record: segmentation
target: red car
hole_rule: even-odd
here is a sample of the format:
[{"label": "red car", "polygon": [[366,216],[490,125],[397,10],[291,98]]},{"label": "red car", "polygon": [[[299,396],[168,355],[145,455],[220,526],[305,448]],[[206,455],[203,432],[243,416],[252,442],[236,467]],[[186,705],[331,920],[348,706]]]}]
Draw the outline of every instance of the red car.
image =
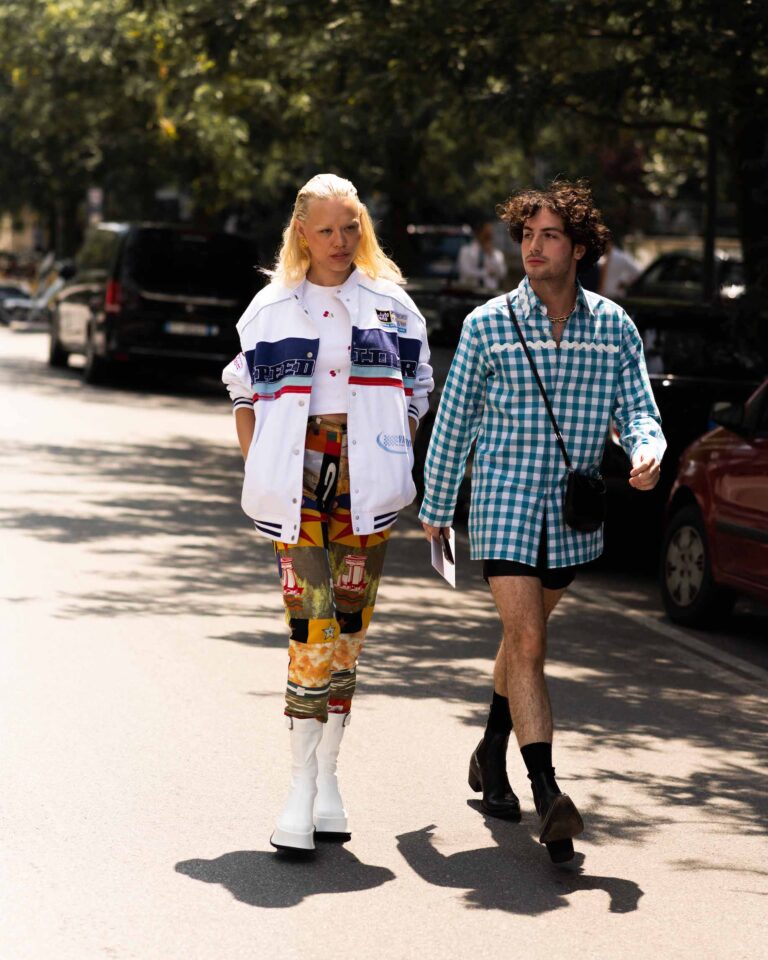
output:
[{"label": "red car", "polygon": [[744,594],[768,604],[768,383],[767,379],[745,404],[717,405],[711,416],[717,427],[689,446],[682,456],[668,502],[660,572],[662,598],[671,620],[686,626],[708,626],[728,614],[738,594]]}]

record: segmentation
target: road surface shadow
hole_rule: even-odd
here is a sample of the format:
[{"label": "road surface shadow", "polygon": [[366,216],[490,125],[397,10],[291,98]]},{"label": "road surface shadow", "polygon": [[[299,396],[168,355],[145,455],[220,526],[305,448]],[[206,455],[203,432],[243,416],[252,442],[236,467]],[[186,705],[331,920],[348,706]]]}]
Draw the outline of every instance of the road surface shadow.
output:
[{"label": "road surface shadow", "polygon": [[276,852],[254,851],[240,851],[224,854],[212,860],[194,859],[176,863],[175,870],[193,879],[223,885],[237,901],[264,908],[283,908],[295,906],[313,895],[335,893],[347,893],[373,889],[395,878],[395,874],[386,868],[364,864],[340,844],[323,844],[311,861],[292,859]]},{"label": "road surface shadow", "polygon": [[[127,575],[90,578],[57,594],[58,608],[51,621],[84,617],[129,618],[140,630],[142,617],[201,616],[210,620],[209,642],[276,648],[286,641],[278,576],[272,546],[254,533],[239,507],[242,464],[237,451],[179,435],[162,444],[105,442],[98,446],[13,443],[0,450],[8,467],[35,482],[31,496],[24,491],[0,507],[0,524],[46,542],[84,545],[97,574],[102,555],[126,554]],[[559,730],[578,732],[578,749],[589,755],[607,746],[627,758],[613,770],[597,770],[589,797],[574,787],[575,800],[590,814],[590,840],[598,843],[616,839],[643,842],[668,821],[612,805],[611,783],[621,778],[662,802],[662,809],[679,817],[681,809],[690,809],[690,821],[743,834],[758,832],[768,817],[768,800],[762,783],[760,746],[768,733],[767,711],[670,649],[663,639],[634,622],[567,596],[552,617],[549,641],[549,686]],[[499,642],[499,624],[477,564],[469,564],[460,550],[457,595],[436,578],[429,565],[428,548],[410,513],[399,522],[390,546],[376,612],[360,664],[358,697],[369,691],[393,698],[438,700],[455,707],[462,721],[481,730],[490,694],[490,667]],[[695,758],[694,770],[652,773],[668,764],[661,755],[670,748]],[[453,757],[459,783],[466,757]],[[36,493],[41,487],[51,493],[45,508]],[[282,690],[274,690],[275,712],[281,711]],[[568,775],[567,758],[558,758],[559,774]],[[230,416],[225,398],[221,417]]]},{"label": "road surface shadow", "polygon": [[228,401],[225,389],[218,375],[187,375],[169,374],[167,368],[141,367],[138,363],[129,367],[114,367],[112,381],[104,386],[89,385],[84,382],[82,374],[82,363],[75,360],[74,365],[61,369],[51,367],[33,356],[0,356],[0,380],[24,384],[24,390],[38,397],[71,398],[85,405],[132,407],[154,411],[188,409],[190,398],[198,405],[204,403],[219,405]]},{"label": "road surface shadow", "polygon": [[[399,850],[409,865],[425,882],[438,886],[465,890],[464,901],[467,907],[536,916],[569,906],[569,897],[583,891],[602,891],[607,895],[609,912],[620,914],[636,911],[644,891],[634,881],[615,877],[594,876],[584,872],[584,856],[577,852],[572,862],[560,865],[552,864],[544,847],[530,834],[527,823],[512,824],[489,817],[483,817],[494,841],[494,846],[444,855],[434,846],[432,834],[434,824],[397,837]],[[469,804],[478,808],[473,800]]]}]

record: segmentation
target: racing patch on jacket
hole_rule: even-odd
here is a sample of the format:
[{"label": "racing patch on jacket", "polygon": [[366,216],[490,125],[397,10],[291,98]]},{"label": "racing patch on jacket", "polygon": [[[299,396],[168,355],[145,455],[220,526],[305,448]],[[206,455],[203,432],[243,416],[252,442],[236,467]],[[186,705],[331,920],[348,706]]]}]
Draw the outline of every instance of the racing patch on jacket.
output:
[{"label": "racing patch on jacket", "polygon": [[319,343],[317,339],[286,338],[275,342],[260,341],[252,351],[245,351],[251,375],[252,384],[275,384],[288,377],[309,378],[313,375]]},{"label": "racing patch on jacket", "polygon": [[397,322],[395,312],[388,310],[381,310],[377,308],[376,311],[377,317],[380,323],[388,327],[395,326]]},{"label": "racing patch on jacket", "polygon": [[354,367],[381,367],[399,370],[400,366],[399,341],[396,330],[382,330],[375,328],[359,328],[352,326],[351,362]]},{"label": "racing patch on jacket", "polygon": [[407,316],[403,314],[393,311],[394,316],[397,324],[398,334],[403,335],[407,333],[408,326],[407,325]]}]

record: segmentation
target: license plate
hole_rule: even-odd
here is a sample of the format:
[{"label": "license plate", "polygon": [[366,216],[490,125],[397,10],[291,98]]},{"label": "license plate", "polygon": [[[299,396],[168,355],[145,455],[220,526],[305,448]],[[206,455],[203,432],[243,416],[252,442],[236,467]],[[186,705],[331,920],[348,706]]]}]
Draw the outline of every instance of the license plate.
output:
[{"label": "license plate", "polygon": [[215,336],[219,334],[219,329],[218,325],[181,321],[169,321],[164,324],[164,331],[169,334],[177,335],[198,336]]}]

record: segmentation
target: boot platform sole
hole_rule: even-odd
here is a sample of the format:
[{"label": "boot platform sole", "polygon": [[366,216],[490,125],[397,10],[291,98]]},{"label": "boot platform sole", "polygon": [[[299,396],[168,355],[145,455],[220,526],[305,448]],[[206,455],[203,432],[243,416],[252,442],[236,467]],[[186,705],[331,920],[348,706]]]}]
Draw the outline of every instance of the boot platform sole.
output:
[{"label": "boot platform sole", "polygon": [[584,828],[583,821],[572,800],[565,794],[560,794],[555,798],[542,822],[539,842],[546,844],[569,840],[581,833]]},{"label": "boot platform sole", "polygon": [[330,817],[318,815],[315,819],[315,841],[343,843],[351,840],[351,833],[348,829],[348,822],[346,817]]},{"label": "boot platform sole", "polygon": [[341,843],[345,843],[351,841],[351,833],[344,831],[333,831],[321,830],[317,829],[315,833],[315,840],[318,842]]},{"label": "boot platform sole", "polygon": [[572,839],[565,839],[552,842],[546,843],[546,847],[549,854],[550,858],[553,863],[563,863],[571,860],[574,856],[574,849]]},{"label": "boot platform sole", "polygon": [[270,838],[270,842],[272,846],[279,850],[297,853],[310,853],[315,850],[314,841],[314,831],[307,833],[298,833],[282,830],[277,827]]}]

